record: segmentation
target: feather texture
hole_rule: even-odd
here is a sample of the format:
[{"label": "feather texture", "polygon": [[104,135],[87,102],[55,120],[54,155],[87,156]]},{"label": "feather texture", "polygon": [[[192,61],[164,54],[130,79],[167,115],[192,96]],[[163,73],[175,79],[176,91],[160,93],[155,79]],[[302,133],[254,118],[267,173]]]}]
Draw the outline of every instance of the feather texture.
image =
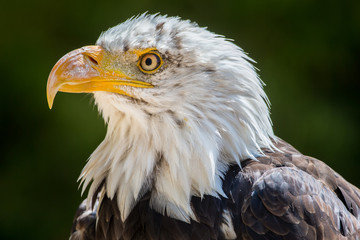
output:
[{"label": "feather texture", "polygon": [[125,220],[143,193],[152,188],[150,203],[152,207],[161,213],[188,222],[195,218],[190,203],[191,196],[211,195],[216,196],[223,195],[221,178],[229,165],[240,164],[241,159],[254,158],[260,155],[262,147],[273,148],[271,138],[274,138],[267,104],[268,100],[262,88],[262,84],[248,58],[239,47],[226,39],[188,21],[157,15],[140,15],[104,32],[97,41],[115,60],[118,68],[133,75],[135,71],[122,57],[128,51],[135,49],[155,48],[163,56],[165,68],[152,75],[138,75],[137,79],[150,82],[157,87],[148,89],[130,89],[133,99],[107,92],[94,92],[95,101],[108,126],[107,134],[103,142],[91,156],[80,177],[84,190],[90,185],[90,197],[102,181],[106,181],[106,194],[112,200],[117,193],[118,205],[121,211],[121,220]]},{"label": "feather texture", "polygon": [[[280,140],[275,145],[280,151],[273,152],[263,148],[266,155],[255,160],[249,159],[243,161],[243,169],[236,165],[230,166],[225,175],[223,182],[223,189],[226,195],[220,198],[206,195],[202,198],[192,196],[191,205],[197,220],[191,220],[189,224],[161,214],[150,207],[150,193],[146,194],[137,204],[125,222],[120,221],[118,214],[117,202],[106,197],[97,211],[96,207],[92,212],[85,212],[74,221],[73,240],[81,232],[86,236],[95,233],[99,234],[97,239],[222,239],[359,239],[360,233],[360,190],[346,181],[330,168],[319,160],[303,155],[284,141]],[[86,214],[93,223],[85,225],[83,219]],[[81,206],[80,211],[86,210]],[[97,218],[92,217],[97,213]]]}]

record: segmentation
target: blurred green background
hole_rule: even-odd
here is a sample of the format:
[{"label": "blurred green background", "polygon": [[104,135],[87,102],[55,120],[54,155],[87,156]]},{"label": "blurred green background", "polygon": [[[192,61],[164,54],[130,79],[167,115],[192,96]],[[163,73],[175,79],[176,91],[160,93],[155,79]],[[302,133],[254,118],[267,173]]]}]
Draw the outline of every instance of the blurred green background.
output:
[{"label": "blurred green background", "polygon": [[46,83],[49,72],[58,59],[71,50],[94,43],[101,32],[137,14],[145,12],[175,15],[198,22],[200,26],[208,26],[210,30],[232,39],[256,60],[260,75],[267,85],[266,90],[272,103],[272,117],[276,134],[292,144],[304,153],[318,158],[324,161],[355,185],[360,186],[359,134],[360,112],[360,1],[256,1],[252,0],[240,1],[195,1],[191,0],[173,1],[140,0],[136,1],[76,1],[72,0],[52,1],[45,0],[23,1],[14,0],[1,3],[0,16],[1,36],[0,40],[1,100],[1,133],[2,137],[0,171],[0,239],[68,239],[73,215],[81,200],[76,180],[86,160],[105,135],[105,126],[92,103],[90,95],[58,93],[52,112],[48,109],[45,93]]}]

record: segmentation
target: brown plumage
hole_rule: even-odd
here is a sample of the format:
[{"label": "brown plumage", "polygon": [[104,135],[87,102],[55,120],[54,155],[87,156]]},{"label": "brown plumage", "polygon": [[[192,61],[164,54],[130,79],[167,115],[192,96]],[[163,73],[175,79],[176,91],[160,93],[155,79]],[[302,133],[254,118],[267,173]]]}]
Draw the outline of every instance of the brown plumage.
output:
[{"label": "brown plumage", "polygon": [[[105,197],[99,209],[95,208],[93,212],[75,218],[72,235],[77,236],[77,231],[84,231],[90,239],[207,239],[227,239],[221,229],[221,224],[228,224],[222,216],[225,210],[230,213],[232,221],[231,227],[236,235],[236,239],[359,239],[360,233],[360,190],[345,180],[338,174],[324,163],[314,158],[303,155],[283,140],[279,140],[275,146],[281,151],[274,152],[264,149],[265,156],[258,158],[258,161],[250,159],[243,161],[242,169],[235,165],[231,166],[224,177],[223,189],[227,197],[217,198],[210,196],[206,196],[202,199],[193,196],[191,203],[199,222],[192,220],[190,224],[164,216],[149,208],[149,196],[145,195],[136,206],[124,224],[120,219],[119,211],[115,201]],[[94,215],[98,210],[98,221],[96,226]]]}]

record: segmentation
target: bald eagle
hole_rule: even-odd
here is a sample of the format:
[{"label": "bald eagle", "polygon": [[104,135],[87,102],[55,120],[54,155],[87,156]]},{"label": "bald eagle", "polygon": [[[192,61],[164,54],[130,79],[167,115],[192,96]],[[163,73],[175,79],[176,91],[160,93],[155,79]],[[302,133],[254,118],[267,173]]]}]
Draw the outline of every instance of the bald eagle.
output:
[{"label": "bald eagle", "polygon": [[105,138],[90,157],[79,178],[84,191],[88,188],[88,196],[80,206],[75,216],[70,239],[360,239],[360,190],[348,182],[323,162],[302,154],[286,142],[274,135],[269,114],[268,99],[250,58],[234,43],[191,22],[168,16],[141,14],[102,33],[94,46],[86,46],[68,53],[58,61],[50,73],[47,86],[47,97],[50,109],[57,92],[92,93],[99,111],[107,124],[107,132]]}]

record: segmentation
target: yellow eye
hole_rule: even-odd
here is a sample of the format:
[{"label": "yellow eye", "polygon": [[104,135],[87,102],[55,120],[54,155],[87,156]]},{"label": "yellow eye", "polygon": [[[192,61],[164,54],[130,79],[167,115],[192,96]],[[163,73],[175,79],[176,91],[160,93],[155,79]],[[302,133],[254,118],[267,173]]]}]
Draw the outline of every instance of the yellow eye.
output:
[{"label": "yellow eye", "polygon": [[145,72],[146,73],[153,73],[157,70],[159,69],[162,64],[162,60],[159,54],[155,52],[149,52],[151,53],[147,53],[142,56],[141,57],[139,62],[138,65],[141,71]]}]

